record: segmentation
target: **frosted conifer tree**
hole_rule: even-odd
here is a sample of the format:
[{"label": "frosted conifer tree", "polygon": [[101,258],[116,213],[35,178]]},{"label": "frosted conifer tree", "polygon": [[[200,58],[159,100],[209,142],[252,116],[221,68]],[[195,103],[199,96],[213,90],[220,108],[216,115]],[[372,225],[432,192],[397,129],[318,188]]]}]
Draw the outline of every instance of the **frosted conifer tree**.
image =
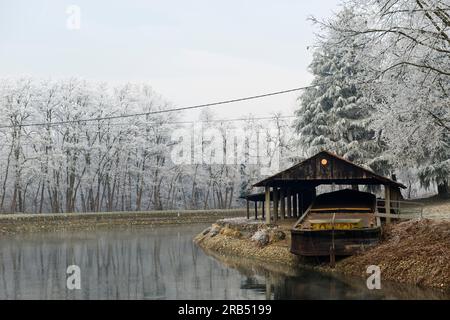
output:
[{"label": "frosted conifer tree", "polygon": [[359,41],[366,43],[363,49],[362,59],[366,66],[366,71],[371,73],[366,89],[365,96],[372,96],[372,102],[378,112],[373,114],[374,121],[372,127],[388,146],[385,154],[393,165],[401,172],[406,168],[411,169],[418,173],[418,177],[423,187],[437,186],[439,196],[449,196],[450,164],[450,112],[448,107],[450,102],[450,36],[449,32],[450,18],[448,14],[450,7],[449,1],[436,0],[418,1],[401,0],[397,1],[385,0],[352,0],[345,3],[360,17],[365,17],[366,25],[350,24],[344,25],[332,22],[323,22],[322,26],[340,35],[340,42]]},{"label": "frosted conifer tree", "polygon": [[[327,150],[335,153],[349,160],[369,167],[379,173],[385,174],[388,168],[387,161],[380,156],[383,147],[382,142],[377,139],[374,131],[369,128],[371,116],[373,109],[363,95],[359,79],[363,79],[365,70],[360,58],[361,48],[366,44],[361,40],[346,39],[343,43],[338,34],[330,29],[320,40],[314,54],[310,69],[314,76],[312,84],[316,86],[306,90],[299,99],[300,107],[296,113],[298,117],[295,124],[299,139],[300,147],[306,149],[306,153],[310,156],[322,150]],[[341,25],[350,24],[364,24],[364,21],[359,21],[349,9],[345,9],[337,15],[335,23]]]}]

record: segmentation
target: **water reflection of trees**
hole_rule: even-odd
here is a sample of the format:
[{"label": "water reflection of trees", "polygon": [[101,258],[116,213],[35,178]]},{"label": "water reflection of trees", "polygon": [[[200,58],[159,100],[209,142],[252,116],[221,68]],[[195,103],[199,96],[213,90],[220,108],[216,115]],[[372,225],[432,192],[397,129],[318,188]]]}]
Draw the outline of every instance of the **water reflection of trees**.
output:
[{"label": "water reflection of trees", "polygon": [[[448,297],[438,291],[382,282],[382,292],[366,290],[364,279],[357,279],[333,277],[306,270],[301,271],[279,266],[267,269],[267,264],[256,263],[240,259],[230,259],[220,262],[214,258],[206,255],[192,243],[192,235],[202,230],[201,226],[180,226],[150,229],[92,232],[55,233],[47,234],[21,235],[1,239],[0,244],[0,299],[196,299],[313,299],[418,298],[436,299]],[[70,291],[66,289],[66,267],[72,264],[80,265],[82,290]]]},{"label": "water reflection of trees", "polygon": [[[192,242],[192,236],[203,228],[198,226],[183,226],[119,231],[82,232],[21,235],[5,238],[0,242],[0,299],[163,299],[246,298],[265,298],[255,291],[242,292],[239,287],[241,276],[238,271],[229,269],[213,259],[203,254]],[[82,290],[71,291],[66,289],[66,267],[72,264],[80,265]]]},{"label": "water reflection of trees", "polygon": [[335,274],[329,274],[315,271],[303,268],[292,268],[282,265],[262,263],[254,260],[234,257],[226,257],[218,255],[213,255],[220,261],[231,268],[238,270],[241,274],[245,276],[241,283],[241,289],[252,290],[265,294],[266,299],[281,299],[285,300],[290,299],[450,299],[450,293],[433,289],[395,283],[387,281],[382,281],[382,290],[369,290],[366,285],[366,279],[357,277],[342,276]]},{"label": "water reflection of trees", "polygon": [[335,276],[331,276],[318,273],[305,271],[296,277],[284,277],[276,279],[269,275],[269,281],[272,285],[273,295],[274,299],[450,299],[450,293],[445,293],[438,290],[407,285],[383,281],[381,290],[370,290],[368,289],[364,278],[359,278]]}]

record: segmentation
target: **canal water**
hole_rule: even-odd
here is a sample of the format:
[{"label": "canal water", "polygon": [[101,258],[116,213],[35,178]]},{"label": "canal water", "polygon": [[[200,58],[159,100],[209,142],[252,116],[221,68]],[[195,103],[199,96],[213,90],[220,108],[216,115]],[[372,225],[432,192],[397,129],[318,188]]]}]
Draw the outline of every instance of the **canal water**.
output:
[{"label": "canal water", "polygon": [[[185,225],[179,226],[125,230],[87,231],[45,233],[4,236],[0,238],[0,299],[450,299],[450,294],[438,291],[383,282],[381,290],[367,290],[365,279],[355,278],[338,278],[311,271],[297,270],[292,274],[288,275],[263,269],[260,264],[243,263],[239,264],[223,263],[206,254],[192,242],[193,236],[205,228],[205,225]],[[67,268],[70,264],[80,266],[81,290],[67,290]]]}]

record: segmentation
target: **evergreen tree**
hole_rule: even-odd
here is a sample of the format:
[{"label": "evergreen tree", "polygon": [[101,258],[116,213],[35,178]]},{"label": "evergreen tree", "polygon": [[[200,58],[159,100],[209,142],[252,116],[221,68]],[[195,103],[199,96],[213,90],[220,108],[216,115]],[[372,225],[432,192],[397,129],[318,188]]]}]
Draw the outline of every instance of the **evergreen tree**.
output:
[{"label": "evergreen tree", "polygon": [[[388,168],[388,161],[381,156],[383,147],[382,143],[376,136],[370,125],[373,108],[365,97],[359,81],[364,78],[365,70],[360,58],[361,49],[364,44],[361,40],[347,39],[342,40],[337,32],[329,30],[315,50],[310,69],[314,76],[313,83],[314,87],[306,90],[299,99],[300,107],[296,113],[298,117],[295,123],[296,130],[299,135],[300,147],[304,148],[309,156],[323,150],[331,151],[349,160],[369,167],[378,173],[385,174]],[[361,23],[350,9],[345,9],[337,15],[335,23],[340,25]]]},{"label": "evergreen tree", "polygon": [[348,25],[342,28],[332,22],[327,28],[341,33],[341,37],[353,41],[357,39],[365,39],[366,45],[362,57],[376,81],[371,81],[368,86],[373,95],[373,103],[377,110],[373,127],[388,147],[386,154],[389,158],[391,165],[395,166],[400,172],[413,169],[417,174],[422,187],[437,186],[438,194],[443,197],[450,196],[448,183],[450,179],[450,80],[450,38],[449,31],[450,17],[444,13],[448,7],[448,1],[435,0],[419,1],[401,0],[397,1],[385,0],[351,0],[345,3],[361,16],[365,16],[367,23],[363,25]]}]

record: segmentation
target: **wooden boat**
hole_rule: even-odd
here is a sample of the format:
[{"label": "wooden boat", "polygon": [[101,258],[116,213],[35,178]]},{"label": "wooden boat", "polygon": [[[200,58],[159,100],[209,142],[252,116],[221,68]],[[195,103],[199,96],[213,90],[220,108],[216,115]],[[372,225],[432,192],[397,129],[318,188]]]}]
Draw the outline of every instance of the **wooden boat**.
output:
[{"label": "wooden boat", "polygon": [[342,256],[352,255],[358,251],[375,245],[379,242],[381,235],[381,222],[379,218],[375,216],[376,210],[376,196],[370,193],[347,189],[319,195],[296,223],[291,231],[291,252],[298,255],[307,256],[327,256],[331,255]]}]

